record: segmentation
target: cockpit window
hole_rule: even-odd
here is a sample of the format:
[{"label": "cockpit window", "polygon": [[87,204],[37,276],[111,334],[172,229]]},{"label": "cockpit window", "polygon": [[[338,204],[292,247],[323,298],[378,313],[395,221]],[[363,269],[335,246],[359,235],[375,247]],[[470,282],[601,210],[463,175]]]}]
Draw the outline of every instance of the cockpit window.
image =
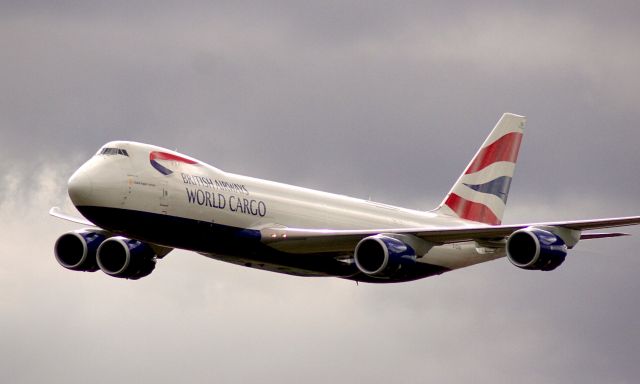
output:
[{"label": "cockpit window", "polygon": [[123,149],[118,148],[114,148],[104,147],[99,153],[99,154],[104,155],[121,155],[129,157],[129,155],[127,151]]}]

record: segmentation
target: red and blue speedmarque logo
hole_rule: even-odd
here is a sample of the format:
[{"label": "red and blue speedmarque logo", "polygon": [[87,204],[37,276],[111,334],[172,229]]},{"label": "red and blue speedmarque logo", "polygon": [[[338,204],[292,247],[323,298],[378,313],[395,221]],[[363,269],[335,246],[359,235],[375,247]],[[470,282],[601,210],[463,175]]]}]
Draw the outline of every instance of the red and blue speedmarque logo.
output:
[{"label": "red and blue speedmarque logo", "polygon": [[192,165],[194,164],[198,164],[198,162],[193,160],[165,152],[152,151],[149,156],[150,164],[158,171],[164,175],[169,175],[173,173],[173,171],[159,163],[159,161],[167,160],[168,161],[173,161]]}]

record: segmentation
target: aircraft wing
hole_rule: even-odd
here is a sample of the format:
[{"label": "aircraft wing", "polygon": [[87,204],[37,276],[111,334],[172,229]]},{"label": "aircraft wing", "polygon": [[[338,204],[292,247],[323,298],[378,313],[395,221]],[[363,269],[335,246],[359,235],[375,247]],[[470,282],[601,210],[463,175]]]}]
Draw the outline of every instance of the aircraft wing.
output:
[{"label": "aircraft wing", "polygon": [[49,211],[49,215],[56,217],[72,222],[84,225],[94,227],[98,227],[94,223],[82,217],[74,216],[68,214],[64,212],[58,207],[52,207]]},{"label": "aircraft wing", "polygon": [[[640,216],[627,217],[589,220],[565,221],[492,226],[482,224],[457,227],[440,227],[354,230],[306,229],[286,228],[265,228],[261,230],[263,242],[278,250],[297,253],[336,252],[352,252],[359,241],[365,237],[383,233],[413,235],[429,242],[437,244],[443,244],[470,241],[501,241],[517,230],[533,226],[538,227],[554,227],[581,232],[585,230],[591,230],[627,226],[640,224]],[[579,239],[589,239],[625,236],[625,233],[614,232],[580,234]]]}]

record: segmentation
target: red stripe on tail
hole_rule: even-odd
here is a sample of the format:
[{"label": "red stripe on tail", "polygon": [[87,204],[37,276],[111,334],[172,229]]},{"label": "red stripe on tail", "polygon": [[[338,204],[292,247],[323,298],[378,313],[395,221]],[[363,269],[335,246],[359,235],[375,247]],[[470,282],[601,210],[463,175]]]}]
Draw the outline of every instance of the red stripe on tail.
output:
[{"label": "red stripe on tail", "polygon": [[465,172],[465,174],[470,174],[481,170],[494,163],[499,161],[516,162],[521,141],[523,136],[522,133],[512,132],[505,135],[480,151],[468,168]]},{"label": "red stripe on tail", "polygon": [[480,222],[492,225],[498,225],[502,222],[496,216],[490,208],[482,204],[467,200],[452,192],[444,203],[457,214],[461,218],[478,222]]}]

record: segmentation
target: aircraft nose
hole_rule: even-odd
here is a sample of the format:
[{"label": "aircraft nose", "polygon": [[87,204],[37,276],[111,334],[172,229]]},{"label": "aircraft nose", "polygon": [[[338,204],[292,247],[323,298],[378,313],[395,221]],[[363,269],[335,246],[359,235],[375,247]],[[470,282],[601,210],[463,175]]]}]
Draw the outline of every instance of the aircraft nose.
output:
[{"label": "aircraft nose", "polygon": [[68,193],[72,202],[76,206],[80,206],[88,204],[92,193],[93,187],[91,178],[81,166],[71,177],[68,182]]}]

